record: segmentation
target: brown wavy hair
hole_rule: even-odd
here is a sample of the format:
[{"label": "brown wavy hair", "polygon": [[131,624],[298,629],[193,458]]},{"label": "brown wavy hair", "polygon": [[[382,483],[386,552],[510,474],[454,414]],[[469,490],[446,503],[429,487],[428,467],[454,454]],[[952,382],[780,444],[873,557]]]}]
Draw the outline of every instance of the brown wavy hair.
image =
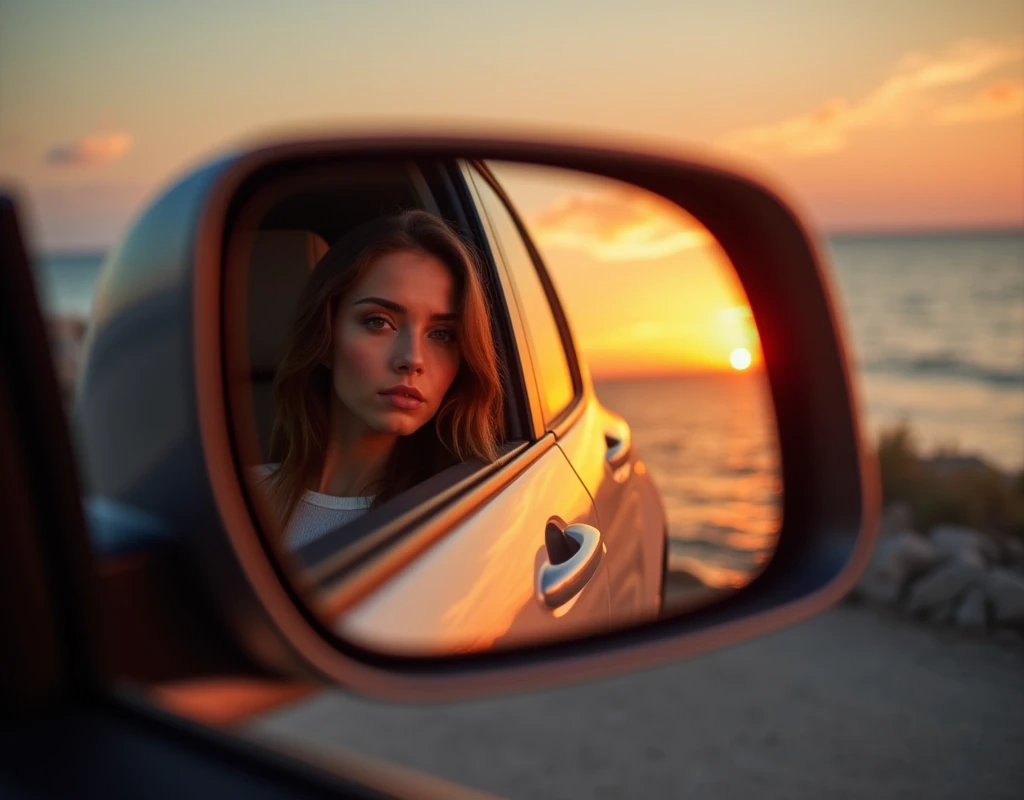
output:
[{"label": "brown wavy hair", "polygon": [[280,464],[267,481],[282,530],[306,490],[315,487],[321,475],[329,432],[331,373],[327,366],[332,340],[332,324],[339,301],[381,256],[398,251],[411,251],[435,257],[449,269],[456,283],[461,359],[459,369],[434,418],[434,425],[426,424],[408,436],[400,437],[386,464],[382,478],[375,486],[374,507],[450,465],[475,458],[488,463],[496,458],[503,418],[500,370],[491,331],[486,298],[472,251],[442,219],[422,210],[408,210],[395,215],[376,218],[352,230],[333,245],[314,268],[299,299],[287,348],[274,379],[275,418],[270,443],[271,460]]}]

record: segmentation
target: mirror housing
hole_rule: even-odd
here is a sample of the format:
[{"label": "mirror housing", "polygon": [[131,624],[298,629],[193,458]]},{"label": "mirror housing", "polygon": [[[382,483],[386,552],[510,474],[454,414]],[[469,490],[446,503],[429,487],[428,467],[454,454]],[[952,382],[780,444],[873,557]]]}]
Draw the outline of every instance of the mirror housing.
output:
[{"label": "mirror housing", "polygon": [[[819,249],[792,207],[756,180],[708,161],[577,143],[460,135],[381,135],[290,140],[239,150],[200,166],[155,200],[105,264],[97,294],[73,416],[91,496],[128,514],[142,515],[167,535],[134,540],[127,525],[112,539],[95,519],[100,553],[153,550],[181,552],[216,623],[258,669],[339,683],[362,693],[396,699],[438,699],[531,688],[651,666],[743,640],[803,620],[839,599],[851,588],[870,555],[879,508],[879,489],[874,462],[862,440],[856,396],[838,317]],[[578,640],[497,653],[418,659],[382,656],[329,637],[295,594],[253,521],[229,427],[222,331],[225,235],[238,197],[255,180],[293,168],[328,162],[417,159],[422,158],[499,160],[576,170],[632,184],[678,204],[707,228],[730,258],[748,298],[760,335],[777,423],[785,494],[778,548],[772,561],[751,584],[716,604],[682,616]]]}]

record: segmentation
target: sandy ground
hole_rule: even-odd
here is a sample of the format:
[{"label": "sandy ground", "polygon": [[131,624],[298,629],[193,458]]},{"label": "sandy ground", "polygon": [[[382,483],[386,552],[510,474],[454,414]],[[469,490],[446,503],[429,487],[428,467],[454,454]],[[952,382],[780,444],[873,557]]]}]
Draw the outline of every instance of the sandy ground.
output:
[{"label": "sandy ground", "polygon": [[447,705],[405,707],[384,705],[331,692],[264,718],[253,726],[262,734],[322,747],[341,745],[511,798],[703,798],[755,800],[814,798],[1024,798],[1024,646],[930,628],[860,607],[839,606],[798,626],[726,650],[653,670],[556,690]]}]

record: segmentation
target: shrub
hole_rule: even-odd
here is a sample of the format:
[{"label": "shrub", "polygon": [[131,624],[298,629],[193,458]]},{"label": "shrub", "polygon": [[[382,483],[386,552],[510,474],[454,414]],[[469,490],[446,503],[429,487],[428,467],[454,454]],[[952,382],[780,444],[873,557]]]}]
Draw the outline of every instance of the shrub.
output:
[{"label": "shrub", "polygon": [[910,506],[916,525],[925,531],[939,523],[956,523],[993,533],[1010,534],[1024,539],[1024,472],[1014,476],[1009,476],[980,459],[960,452],[954,447],[946,447],[927,456],[922,454],[913,432],[906,422],[881,432],[878,449],[884,503],[903,501]]}]

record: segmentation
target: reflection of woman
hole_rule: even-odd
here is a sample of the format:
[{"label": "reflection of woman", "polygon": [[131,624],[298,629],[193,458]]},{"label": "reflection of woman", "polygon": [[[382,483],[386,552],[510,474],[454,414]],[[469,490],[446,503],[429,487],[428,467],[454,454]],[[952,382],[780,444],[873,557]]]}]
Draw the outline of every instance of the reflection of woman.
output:
[{"label": "reflection of woman", "polygon": [[338,241],[317,264],[301,296],[286,352],[274,380],[276,415],[271,441],[272,464],[261,467],[275,511],[284,528],[284,547],[294,550],[446,467],[469,458],[493,461],[501,428],[501,387],[484,294],[469,250],[440,218],[415,210],[367,222]]}]

